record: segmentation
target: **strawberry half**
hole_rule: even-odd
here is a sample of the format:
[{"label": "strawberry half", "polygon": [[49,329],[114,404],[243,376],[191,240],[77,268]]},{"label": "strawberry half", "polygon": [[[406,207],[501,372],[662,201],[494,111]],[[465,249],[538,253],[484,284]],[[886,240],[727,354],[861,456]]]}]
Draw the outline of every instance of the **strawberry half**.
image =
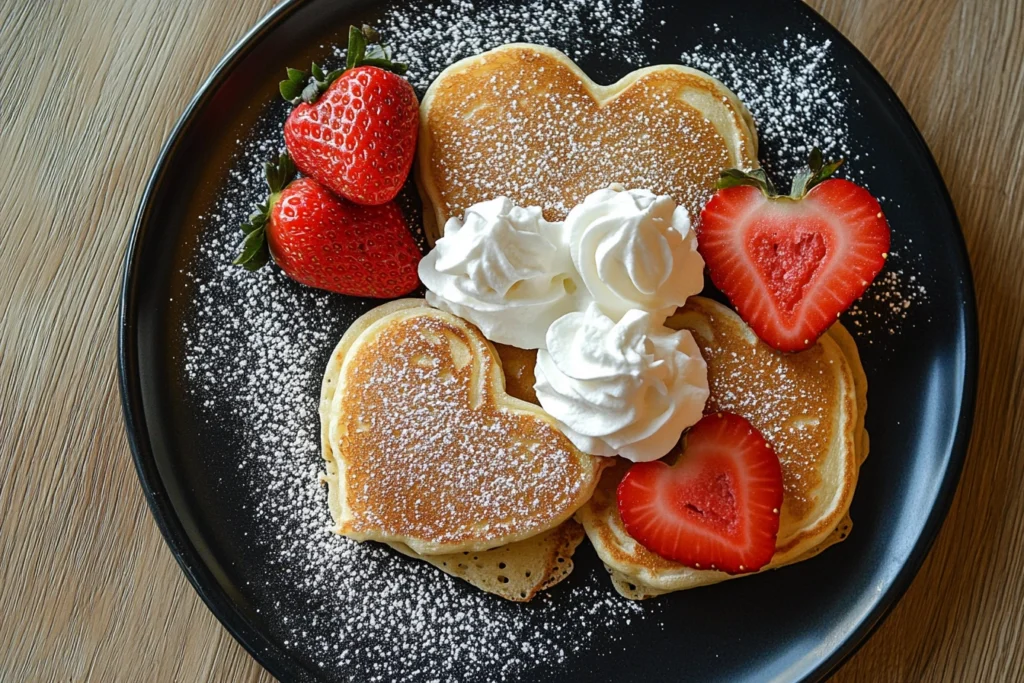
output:
[{"label": "strawberry half", "polygon": [[245,233],[240,252],[234,263],[253,271],[266,264],[270,258],[292,279],[309,286],[355,296],[382,298],[392,298],[407,294],[419,286],[417,267],[421,254],[407,226],[401,210],[394,202],[379,206],[361,206],[339,199],[312,178],[292,179],[296,170],[288,156],[284,153],[277,162],[268,162],[264,168],[271,195],[251,215],[242,228]]},{"label": "strawberry half", "polygon": [[697,231],[698,247],[716,287],[722,291],[761,339],[781,351],[798,351],[811,346],[866,289],[882,268],[890,248],[890,229],[878,202],[863,188],[845,179],[827,179],[843,161],[822,164],[821,153],[815,148],[806,169],[795,177],[790,195],[778,195],[762,169],[746,172],[732,168],[722,173],[717,192],[703,209]]},{"label": "strawberry half", "polygon": [[618,509],[627,532],[643,546],[664,558],[698,569],[715,569],[733,574],[757,571],[770,562],[775,551],[783,494],[783,481],[780,463],[773,450],[758,430],[742,417],[731,413],[714,413],[703,418],[685,435],[681,453],[673,466],[663,461],[641,462],[632,466],[620,483],[617,492]]},{"label": "strawberry half", "polygon": [[297,105],[285,121],[284,134],[286,146],[298,169],[342,197],[363,205],[378,205],[393,200],[408,177],[415,152],[418,129],[418,101],[412,86],[401,75],[407,70],[404,64],[392,62],[387,48],[372,43],[377,40],[377,33],[367,26],[360,29],[354,26],[350,28],[346,68],[326,73],[314,63],[310,75],[295,69],[287,69],[288,78],[280,83],[281,96]]}]

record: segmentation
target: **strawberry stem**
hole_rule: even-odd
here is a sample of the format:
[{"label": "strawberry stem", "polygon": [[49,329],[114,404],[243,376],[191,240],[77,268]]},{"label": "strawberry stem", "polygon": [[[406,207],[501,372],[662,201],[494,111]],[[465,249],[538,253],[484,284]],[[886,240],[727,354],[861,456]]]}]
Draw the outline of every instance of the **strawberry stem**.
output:
[{"label": "strawberry stem", "polygon": [[264,175],[270,192],[269,196],[257,205],[246,221],[241,226],[244,236],[239,248],[239,255],[231,262],[253,272],[263,267],[270,259],[266,238],[266,227],[270,219],[270,215],[280,193],[296,175],[296,168],[287,153],[282,153],[277,160],[268,160],[264,166]]},{"label": "strawberry stem", "polygon": [[805,196],[813,187],[830,177],[844,162],[843,158],[825,163],[820,150],[815,147],[810,153],[807,165],[794,176],[789,195],[780,195],[763,169],[759,168],[748,171],[734,168],[723,170],[716,185],[717,189],[722,189],[739,186],[755,186],[770,199],[782,197],[798,200]]},{"label": "strawberry stem", "polygon": [[791,188],[790,197],[798,199],[806,195],[809,190],[829,177],[845,162],[843,158],[824,164],[821,151],[815,147],[810,153],[807,166],[799,171],[794,177]]},{"label": "strawberry stem", "polygon": [[403,75],[408,69],[406,64],[392,61],[390,48],[378,43],[379,39],[378,31],[365,24],[361,27],[350,26],[345,68],[326,72],[316,63],[312,64],[309,73],[288,67],[286,79],[280,82],[279,89],[283,98],[293,104],[315,102],[344,71],[361,66],[372,66]]}]

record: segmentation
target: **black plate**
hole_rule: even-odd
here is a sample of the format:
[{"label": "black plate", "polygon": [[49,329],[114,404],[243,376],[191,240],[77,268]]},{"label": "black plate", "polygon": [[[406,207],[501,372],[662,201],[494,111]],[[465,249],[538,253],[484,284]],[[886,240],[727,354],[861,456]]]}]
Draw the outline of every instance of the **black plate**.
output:
[{"label": "black plate", "polygon": [[[576,572],[537,606],[509,605],[385,551],[367,551],[375,571],[400,571],[447,610],[454,601],[482,610],[462,617],[477,634],[495,628],[486,613],[507,627],[511,650],[493,636],[464,635],[492,652],[477,666],[458,659],[466,650],[457,634],[439,642],[450,651],[429,653],[431,643],[386,643],[387,628],[347,631],[344,657],[331,655],[331,639],[357,606],[324,591],[324,578],[307,580],[301,556],[290,566],[274,538],[275,530],[258,461],[244,460],[253,438],[237,396],[248,395],[224,357],[206,368],[221,386],[205,394],[186,362],[196,354],[195,330],[219,321],[197,322],[198,281],[214,282],[203,250],[220,234],[209,218],[233,198],[229,168],[251,169],[237,153],[253,137],[272,135],[287,109],[273,97],[284,66],[331,54],[351,22],[377,21],[390,6],[353,1],[289,1],[266,17],[222,62],[189,107],[169,139],[146,190],[126,258],[121,314],[120,371],[125,420],[139,475],[157,523],[187,576],[222,623],[272,673],[284,680],[366,680],[368,676],[455,679],[496,678],[618,680],[817,680],[834,670],[870,634],[906,589],[924,559],[948,510],[965,457],[974,406],[977,354],[975,306],[968,260],[953,207],[929,151],[898,99],[866,59],[829,25],[799,2],[735,2],[646,8],[634,27],[613,20],[625,3],[598,3],[573,26],[547,41],[544,28],[508,20],[510,35],[573,50],[581,32],[592,31],[606,48],[587,50],[577,59],[587,72],[606,83],[632,70],[622,55],[638,55],[649,63],[672,62],[699,44],[757,50],[802,32],[818,44],[827,39],[849,103],[850,172],[882,198],[894,231],[892,296],[868,296],[857,316],[844,318],[858,338],[870,384],[871,455],[863,469],[851,513],[856,525],[850,539],[811,561],[764,575],[667,596],[614,623],[621,608],[591,549],[580,548]],[[318,309],[325,339],[333,339],[372,302],[313,292],[267,274],[294,304]],[[316,465],[315,391],[331,342],[299,357],[311,408],[295,430],[309,442],[309,466]],[[360,599],[361,610],[377,611],[383,621],[410,622],[416,617],[387,600]],[[545,625],[556,626],[551,654],[500,654],[526,652]],[[229,343],[244,342],[250,322],[219,322]],[[773,161],[785,142],[764,129],[762,157]],[[462,56],[485,46],[462,41],[452,54]],[[246,207],[237,204],[218,226],[245,216]],[[580,601],[603,600],[601,610],[581,611]],[[892,308],[902,295],[913,305]],[[280,533],[311,533],[292,526]],[[612,20],[597,12],[611,6]],[[474,12],[492,11],[485,1]]]}]

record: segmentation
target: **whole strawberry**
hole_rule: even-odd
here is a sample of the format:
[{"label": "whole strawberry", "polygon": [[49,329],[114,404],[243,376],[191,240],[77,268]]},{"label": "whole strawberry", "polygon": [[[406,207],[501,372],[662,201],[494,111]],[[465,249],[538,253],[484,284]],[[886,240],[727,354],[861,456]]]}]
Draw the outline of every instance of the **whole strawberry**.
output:
[{"label": "whole strawberry", "polygon": [[422,256],[407,227],[401,210],[393,203],[376,206],[361,206],[341,200],[312,178],[292,179],[296,169],[288,155],[282,154],[277,162],[266,162],[265,171],[271,194],[242,227],[246,235],[234,263],[250,270],[260,269],[271,258],[292,279],[309,286],[355,296],[382,298],[394,298],[408,293],[418,287],[417,265]]},{"label": "whole strawberry", "polygon": [[346,69],[326,73],[314,63],[310,78],[302,71],[289,68],[287,80],[281,82],[280,90],[284,98],[297,104],[284,125],[286,146],[298,169],[339,195],[359,204],[378,205],[394,199],[408,177],[415,153],[418,130],[418,102],[412,86],[399,75],[406,71],[406,65],[392,62],[387,48],[373,44],[377,39],[377,33],[365,25],[362,29],[353,26],[350,30]]}]

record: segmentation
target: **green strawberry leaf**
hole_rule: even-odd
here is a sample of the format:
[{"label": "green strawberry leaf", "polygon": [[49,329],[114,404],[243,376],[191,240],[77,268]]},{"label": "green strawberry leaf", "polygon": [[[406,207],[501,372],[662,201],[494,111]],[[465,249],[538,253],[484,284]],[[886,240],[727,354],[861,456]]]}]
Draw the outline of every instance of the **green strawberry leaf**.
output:
[{"label": "green strawberry leaf", "polygon": [[282,97],[294,104],[301,102],[314,103],[344,71],[364,65],[373,66],[401,75],[407,73],[408,67],[405,63],[393,62],[389,48],[378,43],[380,35],[372,28],[364,24],[362,27],[350,26],[345,68],[325,72],[320,65],[313,63],[308,73],[293,69],[287,69],[288,79],[280,82],[280,90]]},{"label": "green strawberry leaf", "polygon": [[288,153],[281,153],[277,161],[267,161],[264,166],[264,174],[271,194],[279,193],[292,180],[296,173],[296,168]]},{"label": "green strawberry leaf", "polygon": [[387,48],[378,44],[372,44],[367,46],[364,56],[364,60],[373,59],[390,59],[390,55]]},{"label": "green strawberry leaf", "polygon": [[350,26],[346,65],[347,69],[363,66],[374,66],[401,75],[407,72],[408,68],[406,64],[393,62],[390,49],[379,43],[379,35],[377,31],[364,23],[363,27]]},{"label": "green strawberry leaf", "polygon": [[765,188],[765,191],[768,196],[773,196],[777,194],[775,187],[763,168],[757,168],[750,171],[750,176],[754,178],[759,185]]},{"label": "green strawberry leaf", "polygon": [[376,29],[366,24],[363,24],[360,29],[367,43],[375,43],[379,42],[379,34]]},{"label": "green strawberry leaf", "polygon": [[407,64],[394,62],[386,59],[374,59],[364,58],[359,66],[374,66],[395,73],[399,75],[403,75],[407,72],[408,68]]},{"label": "green strawberry leaf", "polygon": [[805,195],[807,190],[808,183],[814,175],[814,171],[810,167],[805,167],[796,173],[793,179],[791,187],[790,196],[797,199]]},{"label": "green strawberry leaf", "polygon": [[724,189],[732,187],[747,185],[751,185],[751,178],[746,172],[739,169],[731,168],[722,171],[719,179],[716,185],[716,189]]},{"label": "green strawberry leaf", "polygon": [[322,93],[322,91],[316,81],[312,80],[302,89],[300,96],[300,101],[311,104],[316,101]]},{"label": "green strawberry leaf", "polygon": [[767,177],[762,169],[754,169],[750,171],[745,171],[740,169],[732,168],[722,171],[716,185],[716,189],[723,189],[741,186],[750,186],[755,187],[762,191],[766,196],[772,196],[774,189]]},{"label": "green strawberry leaf", "polygon": [[232,263],[253,271],[265,266],[270,259],[270,255],[266,237],[266,233],[273,207],[281,193],[296,175],[296,167],[287,153],[281,153],[276,160],[267,161],[264,166],[265,178],[271,195],[257,204],[244,223],[240,226],[244,236],[239,246],[239,253]]},{"label": "green strawberry leaf", "polygon": [[293,68],[286,68],[287,78],[279,82],[279,90],[283,98],[291,103],[295,104],[300,96],[308,77],[307,73]]},{"label": "green strawberry leaf", "polygon": [[269,250],[265,242],[261,248],[247,261],[240,265],[248,271],[253,272],[265,266],[270,260]]},{"label": "green strawberry leaf", "polygon": [[287,101],[292,102],[301,96],[301,87],[300,87],[288,80],[282,80],[280,83],[279,90],[282,97]]},{"label": "green strawberry leaf", "polygon": [[346,60],[346,68],[351,69],[359,65],[365,56],[366,47],[367,43],[365,33],[358,27],[354,26],[350,26]]},{"label": "green strawberry leaf", "polygon": [[240,250],[238,256],[231,262],[235,265],[240,265],[249,270],[254,270],[265,265],[266,259],[261,260],[260,258],[263,251],[267,250],[265,229],[261,227],[247,233],[239,246]]},{"label": "green strawberry leaf", "polygon": [[822,153],[817,147],[813,147],[809,156],[808,167],[811,172],[816,174],[821,170],[823,163]]},{"label": "green strawberry leaf", "polygon": [[250,214],[248,221],[240,225],[243,233],[248,234],[257,229],[264,227],[268,219],[267,209],[266,205],[262,205]]},{"label": "green strawberry leaf", "polygon": [[[788,197],[797,200],[801,199],[810,189],[828,178],[844,163],[843,159],[824,163],[821,151],[815,147],[810,153],[807,166],[795,174]],[[771,180],[762,167],[748,171],[732,168],[722,171],[716,185],[717,190],[740,186],[749,186],[758,187],[769,200],[780,196]]]},{"label": "green strawberry leaf", "polygon": [[790,194],[795,199],[802,198],[815,186],[832,176],[835,172],[844,162],[843,158],[825,163],[821,152],[816,146],[810,153],[807,166],[795,175]]},{"label": "green strawberry leaf", "polygon": [[820,182],[828,178],[835,173],[835,171],[845,163],[845,159],[841,158],[824,165],[817,174],[817,182]]}]

